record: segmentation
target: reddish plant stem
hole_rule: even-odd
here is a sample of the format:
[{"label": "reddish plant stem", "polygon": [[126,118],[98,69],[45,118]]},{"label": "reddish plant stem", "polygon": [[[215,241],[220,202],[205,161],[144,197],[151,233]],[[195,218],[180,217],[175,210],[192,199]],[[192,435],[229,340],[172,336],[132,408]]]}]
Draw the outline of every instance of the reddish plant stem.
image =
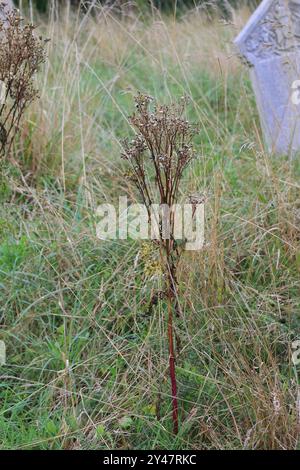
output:
[{"label": "reddish plant stem", "polygon": [[[172,298],[172,288],[170,284],[168,294],[168,335],[169,357],[169,369],[171,385],[172,395],[172,408],[173,430],[174,434],[178,434],[178,408],[177,389],[177,385],[175,365],[174,343],[173,332],[173,321]],[[169,281],[171,284],[172,280],[170,278]]]}]

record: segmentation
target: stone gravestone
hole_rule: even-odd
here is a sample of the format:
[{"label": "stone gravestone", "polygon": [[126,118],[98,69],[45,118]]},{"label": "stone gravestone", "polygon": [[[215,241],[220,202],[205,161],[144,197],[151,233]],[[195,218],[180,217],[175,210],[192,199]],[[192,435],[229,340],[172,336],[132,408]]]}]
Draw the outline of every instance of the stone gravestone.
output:
[{"label": "stone gravestone", "polygon": [[242,58],[250,68],[251,80],[256,99],[265,141],[268,149],[271,153],[293,155],[300,151],[300,0],[263,0],[251,17],[246,25],[234,41]]},{"label": "stone gravestone", "polygon": [[13,4],[12,0],[0,0],[0,16],[4,16],[2,15],[5,14],[5,10],[13,8]]},{"label": "stone gravestone", "polygon": [[13,8],[13,4],[12,0],[0,0],[0,19],[5,19],[5,16],[8,10]]}]

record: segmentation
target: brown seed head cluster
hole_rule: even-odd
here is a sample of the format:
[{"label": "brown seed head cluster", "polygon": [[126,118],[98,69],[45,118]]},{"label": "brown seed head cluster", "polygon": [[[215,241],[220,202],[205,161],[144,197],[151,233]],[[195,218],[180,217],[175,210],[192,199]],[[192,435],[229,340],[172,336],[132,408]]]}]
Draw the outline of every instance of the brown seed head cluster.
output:
[{"label": "brown seed head cluster", "polygon": [[155,181],[160,193],[160,202],[171,205],[176,202],[179,184],[184,170],[195,156],[192,144],[192,140],[197,130],[184,117],[187,100],[184,96],[178,104],[164,105],[155,104],[150,96],[139,93],[135,99],[136,113],[129,119],[137,134],[132,141],[124,141],[122,157],[130,162],[133,171],[132,180],[142,195],[144,202],[147,206],[151,204],[150,189],[149,166],[151,162]]},{"label": "brown seed head cluster", "polygon": [[[0,158],[5,156],[9,151],[19,126],[21,118],[25,110],[34,99],[38,97],[38,91],[35,86],[33,79],[40,66],[45,60],[45,44],[46,40],[36,36],[34,32],[35,28],[31,23],[25,25],[17,10],[6,11],[5,18],[0,19],[0,83],[1,89],[0,118]],[[0,3],[0,8],[4,11],[4,4]]]}]

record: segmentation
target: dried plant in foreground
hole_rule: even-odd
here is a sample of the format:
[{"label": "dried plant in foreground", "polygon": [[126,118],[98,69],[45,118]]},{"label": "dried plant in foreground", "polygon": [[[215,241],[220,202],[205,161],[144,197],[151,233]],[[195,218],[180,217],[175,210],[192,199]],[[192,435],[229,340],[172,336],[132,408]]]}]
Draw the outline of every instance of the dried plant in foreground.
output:
[{"label": "dried plant in foreground", "polygon": [[25,25],[17,10],[5,11],[5,4],[1,3],[0,7],[5,13],[0,20],[0,159],[4,158],[9,152],[19,127],[20,121],[26,109],[33,100],[38,97],[38,91],[34,84],[34,76],[39,69],[40,65],[45,61],[45,40],[35,35],[33,25]]},{"label": "dried plant in foreground", "polygon": [[129,119],[137,134],[131,142],[125,141],[122,157],[130,163],[131,169],[130,178],[137,188],[148,211],[149,222],[151,225],[151,205],[157,203],[169,208],[167,212],[169,233],[167,238],[163,232],[163,224],[159,221],[159,237],[152,242],[158,244],[165,285],[163,294],[167,301],[168,310],[167,317],[167,322],[169,357],[169,369],[172,392],[173,432],[178,434],[178,410],[177,387],[175,363],[174,327],[173,323],[174,315],[178,308],[177,269],[179,259],[184,246],[176,241],[174,229],[175,215],[173,210],[174,204],[178,203],[180,186],[184,171],[194,157],[192,142],[196,130],[184,117],[186,102],[186,98],[182,98],[180,104],[162,105],[154,104],[152,112],[151,107],[152,97],[139,94],[135,99],[136,113]]}]

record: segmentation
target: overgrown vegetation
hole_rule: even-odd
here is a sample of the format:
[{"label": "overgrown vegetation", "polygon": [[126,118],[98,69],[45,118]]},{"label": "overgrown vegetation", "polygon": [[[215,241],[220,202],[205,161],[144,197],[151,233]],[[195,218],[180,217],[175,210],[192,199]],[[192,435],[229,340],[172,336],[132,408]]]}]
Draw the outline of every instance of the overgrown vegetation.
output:
[{"label": "overgrown vegetation", "polygon": [[206,0],[50,0],[13,0],[16,6],[24,5],[23,7],[31,5],[35,7],[40,13],[46,13],[50,8],[57,9],[66,6],[67,3],[75,9],[79,7],[84,11],[91,10],[98,11],[99,9],[106,8],[115,13],[120,13],[141,12],[146,13],[150,11],[157,10],[165,14],[181,15],[192,9],[200,9],[202,14],[207,14],[210,16],[217,14],[227,18],[231,16],[235,9],[246,5],[253,9],[259,4],[259,0],[213,0],[209,2]]},{"label": "overgrown vegetation", "polygon": [[[249,14],[241,11],[230,26],[218,21],[206,23],[198,12],[177,21],[156,16],[144,23],[141,17],[124,20],[108,14],[96,18],[82,18],[66,10],[58,20],[53,16],[47,24],[40,23],[39,32],[48,38],[48,61],[37,78],[42,97],[27,110],[15,147],[23,172],[7,161],[0,180],[0,337],[7,345],[7,365],[0,368],[0,448],[71,449],[291,449],[299,447],[299,367],[292,364],[292,342],[299,338],[300,309],[299,292],[300,248],[299,159],[272,158],[263,151],[257,113],[247,73],[233,54],[231,41]],[[165,304],[155,301],[155,294],[163,290],[162,278],[149,270],[150,253],[135,240],[102,242],[96,238],[96,208],[101,202],[116,201],[121,194],[133,201],[137,200],[131,183],[123,178],[128,163],[120,158],[120,140],[131,132],[127,117],[138,89],[167,104],[186,93],[190,99],[188,118],[199,123],[200,131],[194,142],[198,156],[185,173],[182,184],[183,194],[207,192],[205,237],[205,248],[197,253],[184,252],[177,274],[181,316],[176,319],[178,404],[181,420],[179,434],[173,435],[168,352],[166,340]]]}]

